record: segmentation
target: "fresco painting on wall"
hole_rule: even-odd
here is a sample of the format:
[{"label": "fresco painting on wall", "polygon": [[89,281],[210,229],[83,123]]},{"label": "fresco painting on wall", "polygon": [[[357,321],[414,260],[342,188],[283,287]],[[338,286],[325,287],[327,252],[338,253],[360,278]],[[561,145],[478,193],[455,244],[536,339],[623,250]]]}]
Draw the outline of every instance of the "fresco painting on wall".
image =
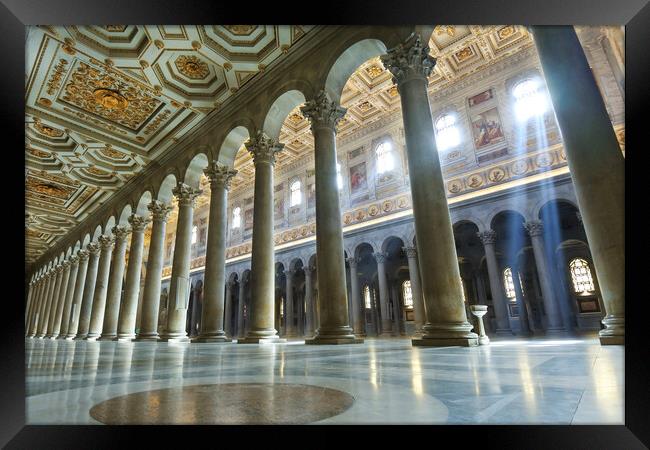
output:
[{"label": "fresco painting on wall", "polygon": [[366,164],[363,162],[354,166],[349,169],[350,173],[350,177],[351,195],[354,195],[360,192],[367,190]]},{"label": "fresco painting on wall", "polygon": [[478,149],[504,140],[504,136],[501,125],[500,119],[496,108],[492,108],[473,117],[472,122],[472,129],[475,147]]},{"label": "fresco painting on wall", "polygon": [[307,196],[308,194],[307,202],[308,208],[314,208],[315,206],[315,184],[309,184],[307,190]]},{"label": "fresco painting on wall", "polygon": [[493,93],[492,89],[489,89],[485,91],[473,96],[468,99],[468,103],[470,107],[472,107],[489,100],[493,98]]},{"label": "fresco painting on wall", "polygon": [[253,209],[251,208],[252,209],[247,209],[244,214],[244,230],[248,230],[252,229],[253,225]]}]

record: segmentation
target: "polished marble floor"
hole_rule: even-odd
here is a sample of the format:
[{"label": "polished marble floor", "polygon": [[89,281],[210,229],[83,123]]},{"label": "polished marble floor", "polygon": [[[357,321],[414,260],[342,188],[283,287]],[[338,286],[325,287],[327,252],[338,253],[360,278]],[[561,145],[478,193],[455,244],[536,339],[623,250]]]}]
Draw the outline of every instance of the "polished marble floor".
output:
[{"label": "polished marble floor", "polygon": [[[28,424],[99,424],[114,415],[114,423],[172,423],[170,410],[180,411],[188,424],[197,413],[205,423],[232,423],[235,416],[240,423],[284,423],[306,423],[329,424],[341,423],[394,424],[402,423],[461,424],[624,424],[624,348],[620,346],[600,346],[595,336],[563,339],[494,339],[490,345],[471,348],[436,348],[412,347],[408,338],[366,339],[365,344],[344,346],[306,346],[299,341],[263,345],[96,342],[72,341],[26,340],[26,406]],[[325,388],[339,391],[342,399],[352,396],[354,400],[343,405],[336,402],[337,393],[323,394]],[[284,404],[284,416],[273,416],[269,409]],[[256,387],[265,386],[266,400],[260,402]],[[223,395],[196,395],[202,388],[204,393],[222,389]],[[310,386],[287,392],[291,386],[272,387],[280,385]],[[297,405],[302,405],[300,414],[292,414]]]}]

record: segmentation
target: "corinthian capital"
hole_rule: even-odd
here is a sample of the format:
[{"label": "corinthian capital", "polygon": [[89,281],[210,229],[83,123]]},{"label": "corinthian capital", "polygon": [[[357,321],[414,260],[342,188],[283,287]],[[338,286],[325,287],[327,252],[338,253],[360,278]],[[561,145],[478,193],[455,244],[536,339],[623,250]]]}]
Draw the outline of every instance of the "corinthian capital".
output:
[{"label": "corinthian capital", "polygon": [[148,206],[149,211],[151,211],[152,215],[152,219],[155,221],[161,221],[166,222],[168,218],[170,212],[172,211],[172,207],[167,205],[162,202],[157,200],[153,200]]},{"label": "corinthian capital", "polygon": [[122,240],[126,238],[130,232],[131,231],[128,227],[120,225],[113,227],[111,231],[114,235],[116,240]]},{"label": "corinthian capital", "polygon": [[147,225],[150,221],[150,219],[145,217],[140,216],[133,214],[127,219],[130,225],[133,232],[143,232]]},{"label": "corinthian capital", "polygon": [[79,262],[79,256],[75,255],[72,255],[69,259],[70,264],[73,265]]},{"label": "corinthian capital", "polygon": [[413,246],[406,246],[402,248],[408,259],[409,258],[416,258],[417,256],[417,248]]},{"label": "corinthian capital", "polygon": [[89,253],[90,254],[96,255],[99,253],[100,249],[100,245],[101,244],[92,242],[87,245],[86,249]]},{"label": "corinthian capital", "polygon": [[89,251],[87,250],[80,250],[77,255],[79,259],[80,262],[82,262],[88,259],[89,257]]},{"label": "corinthian capital", "polygon": [[102,250],[104,250],[108,249],[113,245],[114,241],[114,236],[103,235],[98,238],[98,240],[99,244]]},{"label": "corinthian capital", "polygon": [[245,143],[246,148],[252,156],[255,166],[259,163],[269,163],[274,166],[275,162],[275,154],[283,150],[285,144],[277,143],[262,132],[260,130],[256,136],[251,138],[247,141]]},{"label": "corinthian capital", "polygon": [[373,255],[378,263],[381,264],[385,262],[387,255],[384,253],[378,252],[374,252]]},{"label": "corinthian capital", "polygon": [[542,221],[538,220],[533,220],[525,223],[524,225],[526,229],[531,237],[541,236],[543,233],[543,225]]},{"label": "corinthian capital", "polygon": [[202,190],[193,188],[185,183],[180,182],[173,188],[172,193],[178,198],[179,205],[188,205],[193,207],[196,197],[202,193]]},{"label": "corinthian capital", "polygon": [[350,267],[351,268],[356,268],[358,263],[358,261],[357,257],[350,257],[345,260],[349,263]]},{"label": "corinthian capital", "polygon": [[209,178],[211,189],[222,188],[229,190],[232,178],[239,172],[236,170],[232,169],[213,160],[204,171],[205,175]]},{"label": "corinthian capital", "polygon": [[326,127],[335,130],[336,125],[346,113],[347,109],[342,107],[335,102],[329,100],[324,90],[321,90],[318,94],[315,99],[306,102],[304,106],[300,108],[303,115],[310,120],[312,132],[315,128]]},{"label": "corinthian capital", "polygon": [[426,80],[435,66],[436,60],[430,56],[428,46],[423,42],[419,33],[412,33],[406,41],[387,51],[387,54],[380,57],[383,64],[394,76],[393,81],[397,84],[399,90],[400,84],[414,78],[420,78]]},{"label": "corinthian capital", "polygon": [[477,235],[481,241],[483,245],[486,245],[495,244],[497,238],[497,234],[496,231],[492,230],[487,230],[482,232],[478,232]]}]

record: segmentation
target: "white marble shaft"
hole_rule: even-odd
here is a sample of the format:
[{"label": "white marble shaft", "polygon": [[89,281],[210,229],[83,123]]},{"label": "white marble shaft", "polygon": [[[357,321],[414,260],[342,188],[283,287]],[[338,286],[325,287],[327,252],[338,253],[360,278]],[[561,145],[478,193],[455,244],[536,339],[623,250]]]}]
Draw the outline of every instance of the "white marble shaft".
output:
[{"label": "white marble shaft", "polygon": [[117,329],[120,306],[125,265],[125,258],[128,234],[130,233],[130,229],[126,226],[117,226],[112,229],[115,239],[115,246],[113,252],[113,257],[110,270],[106,299],[104,317],[101,335],[98,340],[114,340],[117,336]]},{"label": "white marble shaft", "polygon": [[89,259],[88,264],[79,313],[77,333],[73,339],[85,339],[89,330],[93,302],[99,263],[101,248],[99,242],[91,242],[86,247],[89,253]]},{"label": "white marble shaft", "polygon": [[86,279],[90,254],[89,250],[80,250],[78,254],[79,262],[76,280],[73,295],[69,321],[67,331],[64,338],[70,340],[76,336],[78,329],[83,293],[85,286]]},{"label": "white marble shaft", "polygon": [[96,340],[101,334],[106,303],[108,280],[110,271],[114,240],[113,236],[104,235],[99,237],[100,252],[97,273],[95,280],[91,314],[87,333],[84,338],[87,340]]}]

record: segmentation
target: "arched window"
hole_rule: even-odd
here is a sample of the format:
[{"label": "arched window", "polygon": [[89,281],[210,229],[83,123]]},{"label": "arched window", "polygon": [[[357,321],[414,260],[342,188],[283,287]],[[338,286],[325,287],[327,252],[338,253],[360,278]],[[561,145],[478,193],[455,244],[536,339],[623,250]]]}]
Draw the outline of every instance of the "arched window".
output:
[{"label": "arched window", "polygon": [[198,236],[198,228],[195,224],[192,229],[191,236],[191,242],[192,244],[196,244]]},{"label": "arched window", "polygon": [[339,190],[341,190],[343,186],[343,180],[340,171],[341,171],[341,167],[339,163],[337,161],[336,165],[337,179],[337,185]]},{"label": "arched window", "polygon": [[588,262],[584,259],[580,258],[575,258],[570,262],[569,266],[575,294],[587,295],[592,294],[595,290],[595,289],[591,272]]},{"label": "arched window", "polygon": [[516,296],[515,294],[515,290],[512,272],[512,268],[508,267],[503,271],[503,279],[506,297],[509,299],[514,301]]},{"label": "arched window", "polygon": [[412,295],[411,282],[410,280],[407,280],[403,282],[402,287],[404,303],[405,308],[410,309],[414,308],[413,307],[413,299]]},{"label": "arched window", "polygon": [[376,150],[377,162],[377,174],[380,174],[394,170],[395,163],[392,145],[390,141],[385,141],[378,145]]},{"label": "arched window", "polygon": [[443,151],[457,146],[460,142],[460,135],[458,127],[456,123],[456,116],[451,114],[444,114],[437,119],[435,123],[436,144],[439,151]]},{"label": "arched window", "polygon": [[282,318],[284,314],[284,310],[283,306],[284,302],[282,300],[280,303],[280,315]]},{"label": "arched window", "polygon": [[542,80],[538,77],[527,78],[517,83],[513,88],[512,92],[515,99],[515,114],[518,121],[524,122],[530,119],[541,115],[549,109],[550,105],[546,92],[543,86]]},{"label": "arched window", "polygon": [[363,289],[363,293],[365,309],[371,309],[372,306],[371,301],[371,296],[370,289],[368,285],[365,285]]},{"label": "arched window", "polygon": [[301,204],[302,200],[301,184],[300,180],[296,180],[290,184],[290,207],[296,206]]},{"label": "arched window", "polygon": [[232,228],[235,229],[239,228],[241,225],[241,207],[237,207],[233,209],[232,226]]}]

